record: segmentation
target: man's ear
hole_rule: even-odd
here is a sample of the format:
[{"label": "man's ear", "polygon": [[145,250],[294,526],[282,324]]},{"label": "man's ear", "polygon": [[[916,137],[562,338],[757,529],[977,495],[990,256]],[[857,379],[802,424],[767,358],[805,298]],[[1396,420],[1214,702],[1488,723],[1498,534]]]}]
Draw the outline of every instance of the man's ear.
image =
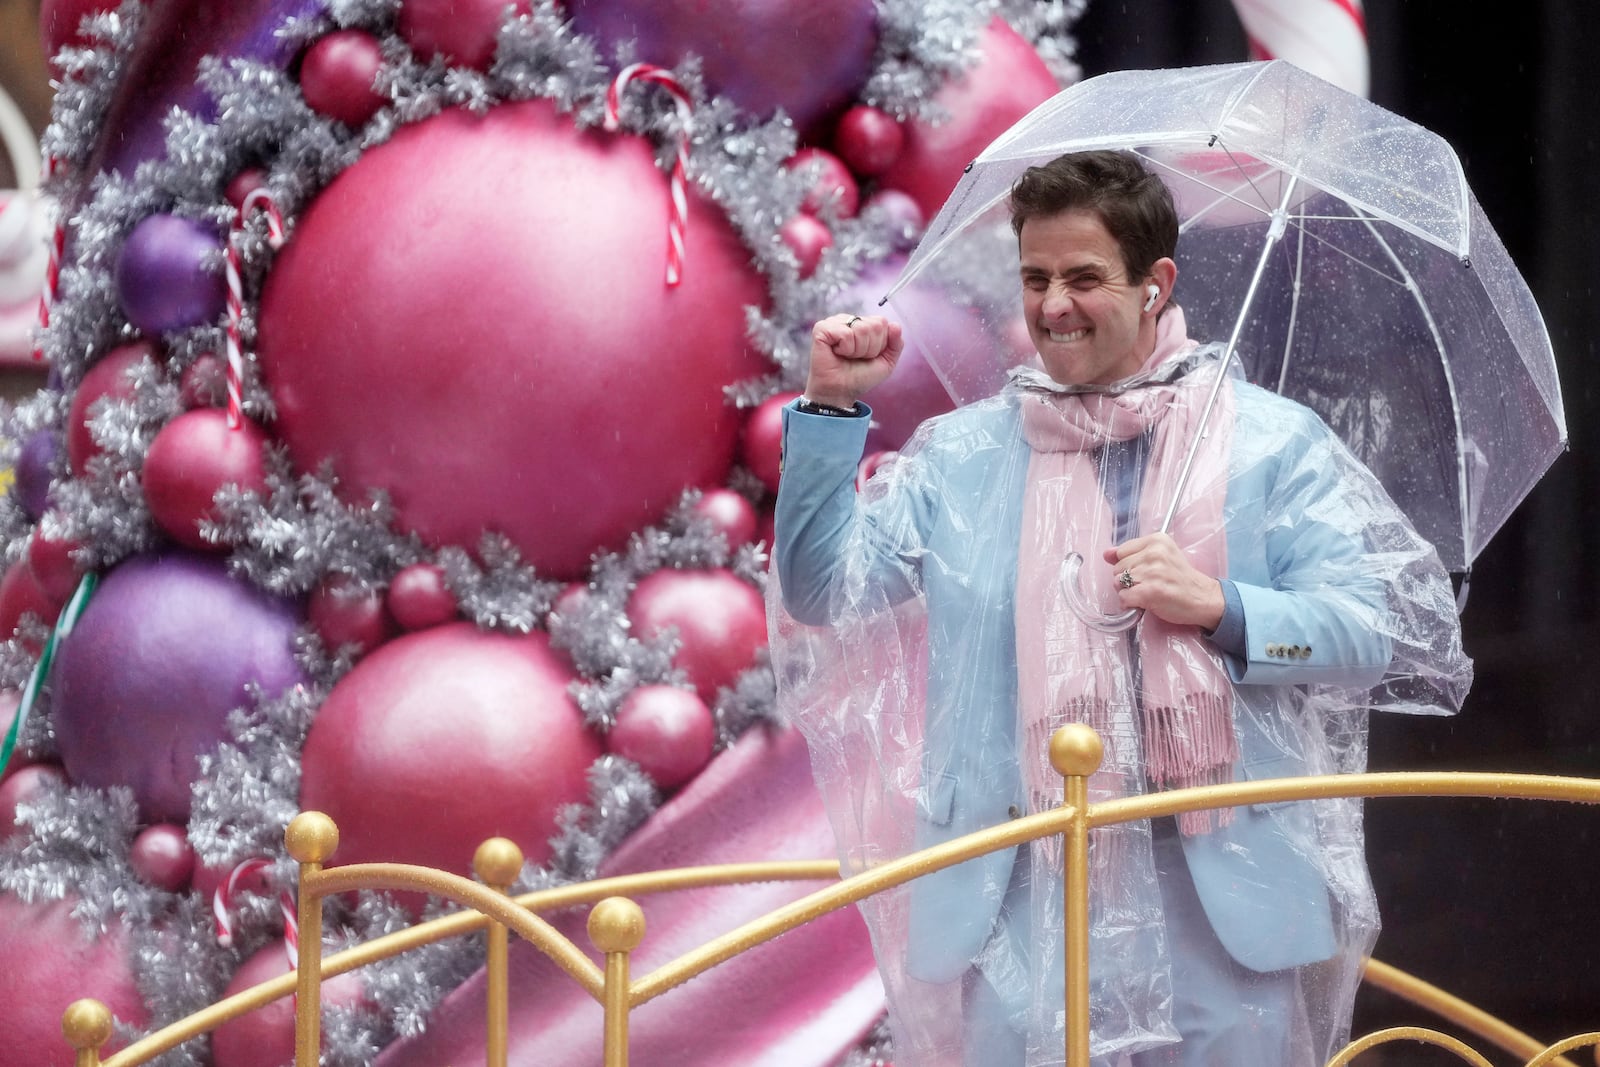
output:
[{"label": "man's ear", "polygon": [[1147,275],[1147,285],[1156,286],[1160,291],[1146,309],[1152,314],[1159,315],[1171,297],[1177,274],[1177,268],[1174,260],[1164,256],[1152,265]]}]

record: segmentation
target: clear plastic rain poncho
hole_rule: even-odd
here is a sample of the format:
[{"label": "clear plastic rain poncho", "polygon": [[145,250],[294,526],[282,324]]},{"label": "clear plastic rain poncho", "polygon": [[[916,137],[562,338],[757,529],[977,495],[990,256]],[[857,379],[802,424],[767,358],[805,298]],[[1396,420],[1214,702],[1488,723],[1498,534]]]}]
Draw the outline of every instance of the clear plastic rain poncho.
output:
[{"label": "clear plastic rain poncho", "polygon": [[[1046,738],[1064,720],[1088,720],[1104,737],[1106,760],[1090,782],[1093,801],[1184,784],[1364,770],[1369,709],[1434,714],[1456,711],[1470,683],[1448,575],[1374,478],[1308,409],[1236,379],[1228,381],[1172,531],[1191,558],[1235,584],[1246,630],[1233,654],[1193,630],[1173,636],[1150,616],[1127,633],[1099,634],[1068,608],[1058,561],[1063,550],[1084,555],[1083,595],[1107,612],[1118,608],[1114,569],[1100,562],[1104,548],[1157,528],[1190,427],[1172,421],[1221,373],[1218,347],[1184,347],[1125,392],[1122,405],[1144,411],[1129,427],[1104,396],[1064,396],[1039,375],[1017,374],[1005,391],[925,424],[901,453],[858,492],[855,482],[867,421],[786,412],[784,481],[779,507],[772,616],[781,708],[806,734],[847,874],[1061,801],[1061,781],[1047,763]],[[1219,938],[1240,963],[1282,974],[1291,991],[1281,1010],[1295,1064],[1321,1063],[1344,1034],[1361,963],[1377,936],[1378,916],[1364,863],[1359,802],[1332,800],[1237,809],[1179,827],[1132,823],[1091,833],[1092,1055],[1105,1060],[1174,1041],[1173,952],[1153,855],[1178,843]],[[1011,1025],[1025,1032],[1029,1065],[1063,1061],[1061,850],[1056,838],[972,861],[863,903],[891,1004],[899,1065],[959,1064],[976,975],[997,993]],[[1175,742],[1224,765],[1155,770]],[[1220,699],[1222,746],[1190,736],[1212,728],[1194,706]],[[1063,413],[1078,439],[1062,458],[1046,439]],[[1085,402],[1097,417],[1072,423]],[[1158,709],[1180,707],[1163,726]]]}]

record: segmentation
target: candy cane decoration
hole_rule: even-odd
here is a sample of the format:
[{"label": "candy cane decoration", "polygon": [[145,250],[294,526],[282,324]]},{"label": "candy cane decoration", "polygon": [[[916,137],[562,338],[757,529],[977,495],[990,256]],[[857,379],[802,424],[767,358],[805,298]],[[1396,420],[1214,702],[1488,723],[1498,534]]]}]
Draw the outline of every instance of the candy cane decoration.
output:
[{"label": "candy cane decoration", "polygon": [[[42,362],[44,358],[44,333],[49,327],[52,307],[58,293],[61,264],[64,254],[66,230],[59,203],[54,210],[55,220],[49,245],[49,253],[44,287],[40,297],[38,320],[38,336],[32,354],[33,361]],[[41,188],[48,186],[57,169],[56,157],[49,157],[44,161]]]},{"label": "candy cane decoration", "polygon": [[227,424],[230,429],[238,430],[242,424],[243,352],[241,332],[243,309],[243,289],[241,275],[242,255],[240,246],[246,225],[253,211],[259,210],[266,215],[269,246],[275,250],[281,247],[284,241],[284,229],[281,215],[269,194],[263,188],[250,191],[241,204],[225,249],[227,296],[227,351],[226,368]]},{"label": "candy cane decoration", "polygon": [[646,63],[634,63],[620,72],[607,90],[604,129],[614,132],[620,128],[619,118],[621,93],[630,82],[642,81],[664,87],[672,96],[684,128],[679,138],[670,181],[672,211],[668,224],[669,247],[666,269],[666,285],[674,288],[680,283],[685,252],[685,238],[688,210],[686,191],[687,184],[686,163],[690,142],[688,128],[692,110],[692,100],[681,84],[664,68]]},{"label": "candy cane decoration", "polygon": [[[232,946],[236,928],[234,916],[237,909],[235,902],[246,880],[270,868],[271,864],[268,859],[257,857],[242,862],[235,866],[224,881],[217,886],[213,894],[212,907],[218,943],[225,948]],[[278,902],[285,926],[285,946],[291,971],[298,966],[298,929],[296,907],[292,897],[286,890],[279,893]]]},{"label": "candy cane decoration", "polygon": [[1282,58],[1344,89],[1364,97],[1369,91],[1369,62],[1366,28],[1361,0],[1233,0],[1248,37],[1253,59]]}]

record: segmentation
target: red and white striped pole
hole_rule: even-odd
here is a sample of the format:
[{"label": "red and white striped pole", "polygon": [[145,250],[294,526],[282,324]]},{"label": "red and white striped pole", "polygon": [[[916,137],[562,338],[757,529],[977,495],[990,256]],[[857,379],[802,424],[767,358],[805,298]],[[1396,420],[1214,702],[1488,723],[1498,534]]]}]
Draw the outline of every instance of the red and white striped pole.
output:
[{"label": "red and white striped pole", "polygon": [[[35,362],[42,362],[44,358],[44,346],[43,333],[49,327],[52,307],[58,293],[61,264],[64,254],[66,228],[59,203],[54,210],[55,217],[50,240],[45,282],[40,298],[38,318],[39,336],[33,348],[32,357]],[[56,171],[58,163],[53,156],[44,160],[41,187],[48,186]]]},{"label": "red and white striped pole", "polygon": [[685,236],[688,216],[686,163],[689,147],[688,125],[692,111],[692,101],[687,91],[665,68],[645,63],[635,63],[623,69],[607,90],[604,129],[614,132],[619,129],[620,101],[622,92],[631,81],[642,81],[662,87],[670,93],[685,128],[679,139],[670,180],[672,210],[668,222],[668,251],[666,271],[666,285],[674,288],[681,282],[685,252]]},{"label": "red and white striped pole", "polygon": [[1252,59],[1283,59],[1363,98],[1369,93],[1369,59],[1366,27],[1361,0],[1233,0],[1248,37]]},{"label": "red and white striped pole", "polygon": [[243,312],[242,259],[240,245],[244,229],[253,211],[262,211],[267,218],[268,242],[273,249],[280,248],[284,240],[284,229],[281,215],[269,194],[263,189],[256,189],[246,196],[240,206],[225,249],[225,259],[227,323],[226,382],[228,428],[238,430],[242,424],[243,354],[241,326]]}]

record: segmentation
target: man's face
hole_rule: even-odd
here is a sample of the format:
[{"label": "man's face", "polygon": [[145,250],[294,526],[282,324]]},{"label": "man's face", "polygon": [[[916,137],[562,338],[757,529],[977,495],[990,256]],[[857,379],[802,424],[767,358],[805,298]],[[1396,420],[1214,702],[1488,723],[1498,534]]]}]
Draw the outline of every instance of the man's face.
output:
[{"label": "man's face", "polygon": [[1119,245],[1096,214],[1083,210],[1071,210],[1060,214],[1027,219],[1020,232],[1020,254],[1024,312],[1029,332],[1047,373],[1058,383],[1069,385],[1109,384],[1135,373],[1153,350],[1155,334],[1154,315],[1143,312],[1148,279],[1128,279]]}]

